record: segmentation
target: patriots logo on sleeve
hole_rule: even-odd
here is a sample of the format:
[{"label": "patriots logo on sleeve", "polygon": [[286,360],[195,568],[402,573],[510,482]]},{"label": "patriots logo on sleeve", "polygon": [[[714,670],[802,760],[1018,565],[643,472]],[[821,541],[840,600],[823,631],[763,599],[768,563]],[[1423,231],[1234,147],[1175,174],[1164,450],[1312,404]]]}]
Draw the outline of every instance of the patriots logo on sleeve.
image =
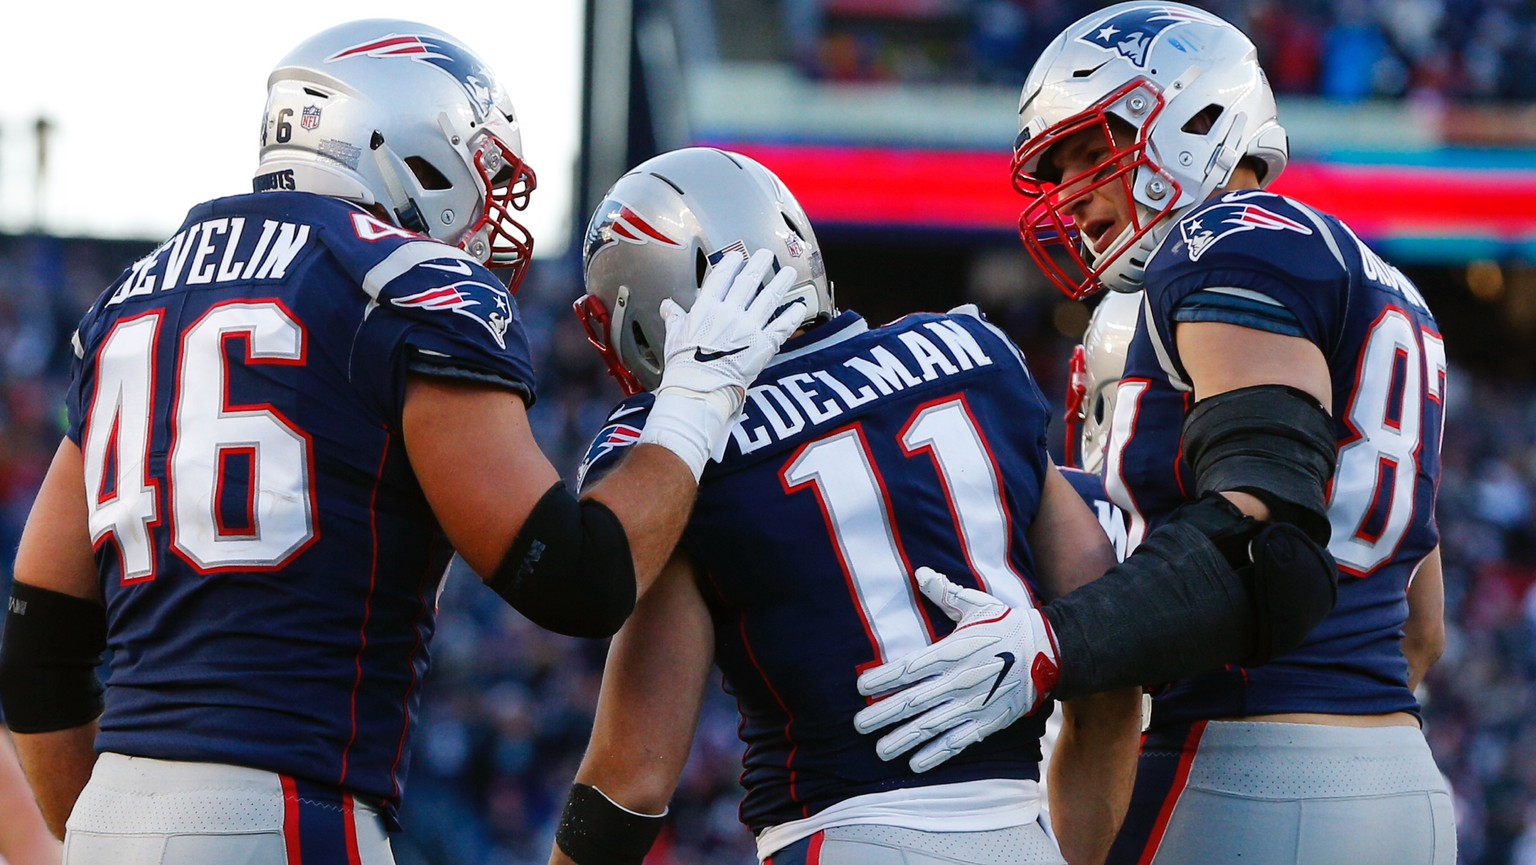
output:
[{"label": "patriots logo on sleeve", "polygon": [[487,68],[471,55],[452,44],[427,35],[393,34],[387,37],[346,48],[326,58],[325,62],[330,63],[356,57],[366,57],[378,59],[398,59],[429,64],[440,69],[454,78],[464,90],[483,118],[491,116],[498,93],[498,84]]},{"label": "patriots logo on sleeve", "polygon": [[1097,29],[1078,37],[1080,41],[1102,49],[1114,51],[1138,67],[1145,67],[1151,47],[1169,28],[1185,23],[1207,21],[1205,18],[1187,11],[1161,7],[1142,7],[1129,10],[1105,20]]},{"label": "patriots logo on sleeve", "polygon": [[[504,287],[494,281],[486,282],[470,278],[392,299],[391,303],[398,307],[436,311],[447,311],[466,316],[476,321],[489,332],[499,347],[506,349],[506,335],[512,320],[510,299]],[[437,262],[426,262],[417,266],[470,277],[476,272],[466,262],[444,259]]]},{"label": "patriots logo on sleeve", "polygon": [[1224,201],[1203,210],[1180,224],[1181,238],[1187,246],[1189,261],[1198,261],[1201,256],[1219,241],[1232,235],[1259,229],[1274,231],[1290,231],[1305,235],[1313,234],[1312,229],[1304,224],[1255,204],[1238,201]]},{"label": "patriots logo on sleeve", "polygon": [[[577,474],[577,485],[580,490],[590,469],[597,465],[614,452],[632,446],[641,436],[641,428],[627,423],[615,422],[605,427],[594,440],[583,459]],[[638,412],[638,408],[631,411]]]}]

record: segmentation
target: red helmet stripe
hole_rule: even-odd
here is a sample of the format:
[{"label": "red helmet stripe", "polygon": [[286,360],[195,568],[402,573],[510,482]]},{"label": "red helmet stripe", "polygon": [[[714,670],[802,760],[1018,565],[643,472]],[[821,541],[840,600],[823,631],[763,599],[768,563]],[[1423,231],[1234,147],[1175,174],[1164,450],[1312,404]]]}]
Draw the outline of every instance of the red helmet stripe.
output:
[{"label": "red helmet stripe", "polygon": [[647,223],[644,219],[626,206],[620,209],[619,217],[649,237],[670,246],[678,246],[678,243]]},{"label": "red helmet stripe", "polygon": [[425,54],[428,50],[417,36],[396,36],[383,39],[341,51],[327,59],[333,61],[354,56],[381,53],[392,55],[415,54]]}]

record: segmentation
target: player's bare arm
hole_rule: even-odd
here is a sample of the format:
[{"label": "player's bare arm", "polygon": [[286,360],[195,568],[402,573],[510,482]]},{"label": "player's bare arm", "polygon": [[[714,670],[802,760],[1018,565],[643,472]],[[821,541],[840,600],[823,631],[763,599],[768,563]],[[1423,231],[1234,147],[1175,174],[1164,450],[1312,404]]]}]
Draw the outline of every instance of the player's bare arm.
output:
[{"label": "player's bare arm", "polygon": [[0,854],[9,865],[59,865],[62,853],[61,844],[44,822],[31,788],[21,768],[8,733],[0,732],[0,772],[0,814],[7,815],[0,823]]},{"label": "player's bare arm", "polygon": [[[1103,862],[1129,804],[1136,768],[1141,716],[1140,688],[1131,687],[1062,701],[1063,725],[1050,765],[1049,791],[1053,824],[1065,859],[1072,865]],[[1062,596],[1098,578],[1115,565],[1115,557],[1099,522],[1070,484],[1053,465],[1047,469],[1039,513],[1028,534],[1042,582],[1053,597]]]},{"label": "player's bare arm", "polygon": [[1404,635],[1402,646],[1408,665],[1408,687],[1416,690],[1429,669],[1440,657],[1444,650],[1446,636],[1444,618],[1445,597],[1440,549],[1438,545],[1422,562],[1409,583],[1408,594],[1408,616],[1403,627]]},{"label": "player's bare arm", "polygon": [[100,686],[94,670],[105,642],[105,617],[88,526],[82,454],[73,441],[62,440],[28,517],[19,546],[0,677],[8,722],[12,727],[18,755],[50,831],[62,840],[67,818],[95,763],[94,743],[100,706]]},{"label": "player's bare arm", "polygon": [[764,252],[749,259],[728,256],[710,275],[688,311],[673,304],[667,312],[666,369],[638,448],[603,482],[579,500],[568,492],[532,437],[522,397],[510,391],[414,376],[408,383],[403,422],[406,447],[427,498],[456,550],[483,580],[533,621],[549,629],[576,636],[603,637],[617,630],[661,567],[682,532],[705,463],[723,439],[744,398],[746,387],[797,325],[804,308],[796,301],[780,306],[796,275],[793,267],[784,267],[770,278],[773,256]]},{"label": "player's bare arm", "polygon": [[550,859],[551,865],[597,861],[587,857],[593,846],[635,845],[636,862],[652,842],[688,758],[713,656],[713,625],[694,581],[694,570],[683,555],[673,558],[612,642],[606,663],[591,740],[580,767]]}]

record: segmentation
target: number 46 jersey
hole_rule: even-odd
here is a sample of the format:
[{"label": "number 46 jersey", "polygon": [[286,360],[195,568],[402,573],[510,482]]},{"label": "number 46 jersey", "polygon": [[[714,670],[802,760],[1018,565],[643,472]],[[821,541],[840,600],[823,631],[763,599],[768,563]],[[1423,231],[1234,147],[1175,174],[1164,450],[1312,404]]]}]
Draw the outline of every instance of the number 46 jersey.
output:
[{"label": "number 46 jersey", "polygon": [[532,398],[532,372],[517,310],[497,278],[456,248],[388,226],[343,201],[302,193],[272,192],[216,200],[194,208],[178,233],[123,274],[87,312],[77,332],[67,434],[83,451],[89,519],[108,615],[111,670],[97,748],[137,756],[243,765],[339,787],[394,805],[408,765],[407,740],[428,659],[437,587],[452,553],[406,461],[399,429],[407,370],[493,382]]},{"label": "number 46 jersey", "polygon": [[[983,780],[994,797],[1014,781],[1037,779],[1038,742],[1048,711],[1023,720],[920,776],[902,759],[884,762],[875,755],[875,737],[856,733],[852,716],[867,704],[855,686],[860,670],[920,648],[953,629],[953,624],[918,592],[910,573],[924,564],[1019,606],[1036,602],[1035,564],[1024,536],[1038,510],[1043,475],[1049,464],[1045,441],[1050,411],[1010,341],[975,315],[914,315],[873,330],[851,312],[791,340],[753,386],[721,460],[706,469],[682,547],[692,557],[714,624],[716,661],[742,715],[745,797],[740,816],[754,832],[811,816],[852,796]],[[653,398],[641,394],[619,406],[583,464],[583,482],[612,466],[638,435]]]},{"label": "number 46 jersey", "polygon": [[1417,288],[1336,219],[1276,194],[1252,191],[1230,193],[1207,202],[1180,221],[1146,267],[1146,297],[1119,388],[1106,465],[1106,487],[1132,518],[1131,546],[1194,492],[1194,478],[1179,446],[1183,420],[1194,401],[1172,334],[1181,322],[1221,322],[1307,339],[1316,345],[1329,365],[1339,462],[1329,490],[1330,551],[1339,565],[1338,606],[1297,650],[1260,668],[1229,668],[1182,682],[1156,697],[1153,723],[1292,712],[1374,714],[1419,710],[1406,684],[1407,665],[1399,643],[1407,611],[1406,588],[1416,567],[1439,542],[1433,509],[1439,476],[1446,355],[1434,318]]}]

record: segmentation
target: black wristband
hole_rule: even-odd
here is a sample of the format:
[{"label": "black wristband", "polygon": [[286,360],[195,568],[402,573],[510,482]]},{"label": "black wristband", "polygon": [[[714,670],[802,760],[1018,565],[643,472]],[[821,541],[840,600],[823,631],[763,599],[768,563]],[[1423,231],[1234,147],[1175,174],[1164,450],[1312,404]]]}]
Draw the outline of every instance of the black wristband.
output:
[{"label": "black wristband", "polygon": [[556,835],[556,843],[562,851],[579,865],[640,865],[659,835],[665,814],[654,816],[641,815],[618,806],[596,788],[576,782],[571,788]]}]

